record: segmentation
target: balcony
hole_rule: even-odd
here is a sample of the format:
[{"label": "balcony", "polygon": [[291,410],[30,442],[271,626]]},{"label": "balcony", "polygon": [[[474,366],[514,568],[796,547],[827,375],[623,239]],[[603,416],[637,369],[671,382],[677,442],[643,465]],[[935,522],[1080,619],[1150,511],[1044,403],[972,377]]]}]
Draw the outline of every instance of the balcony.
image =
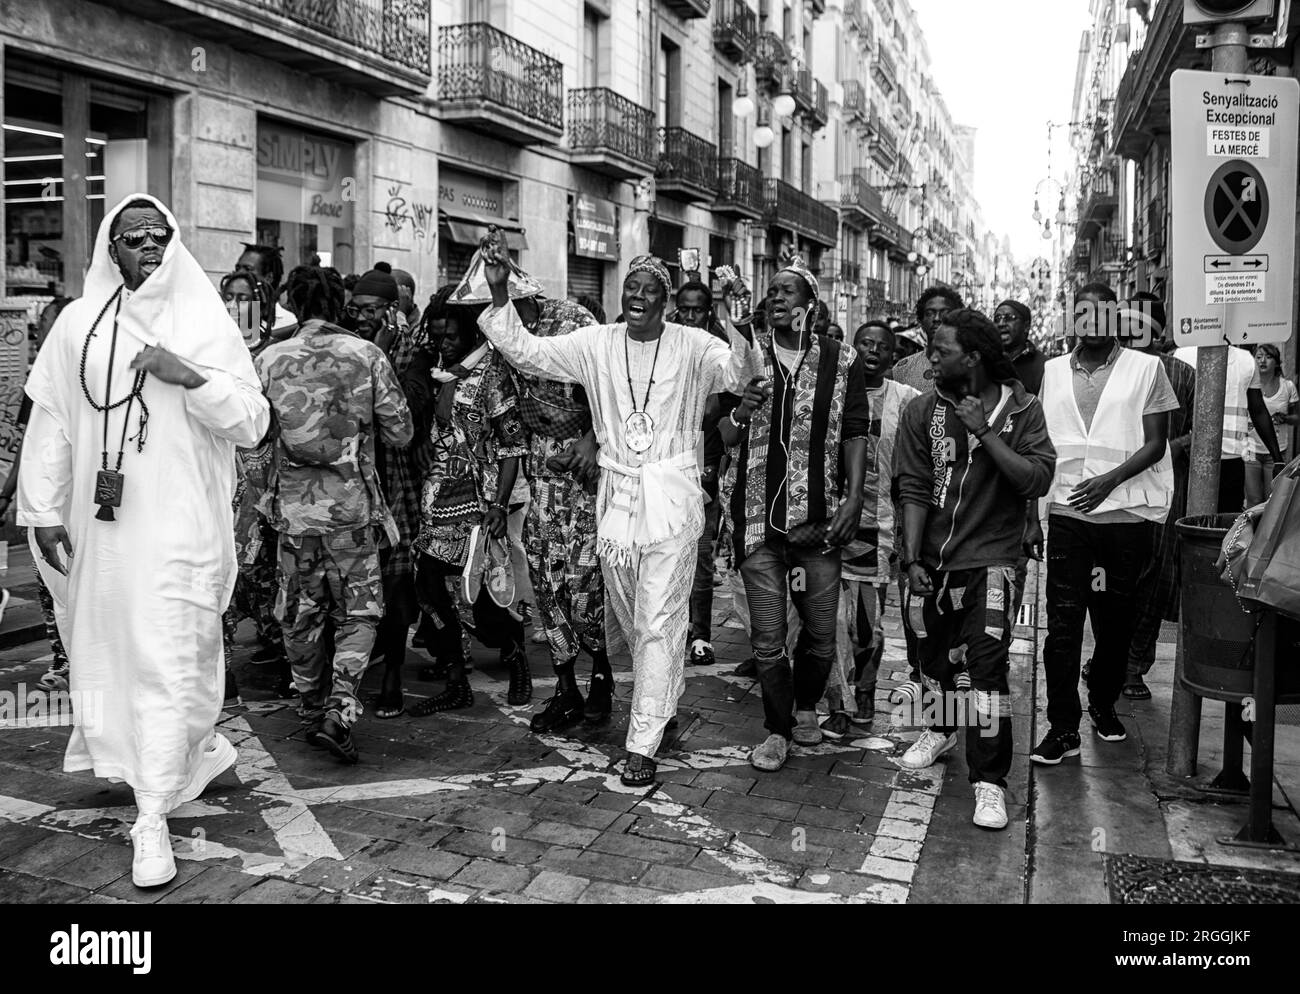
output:
[{"label": "balcony", "polygon": [[715,48],[726,57],[738,63],[748,59],[754,47],[758,34],[757,16],[745,0],[719,0],[714,22],[713,35]]},{"label": "balcony", "polygon": [[865,171],[860,170],[840,178],[841,189],[840,205],[846,222],[860,227],[864,227],[882,220],[887,220],[889,216],[884,206],[881,194],[869,184]]},{"label": "balcony", "polygon": [[767,223],[790,230],[826,247],[832,247],[836,244],[838,233],[838,216],[836,211],[782,180],[768,179],[765,186],[765,212]]},{"label": "balcony", "polygon": [[887,284],[882,280],[869,278],[863,281],[862,288],[865,298],[865,306],[870,310],[883,310],[888,304],[888,293]]},{"label": "balcony", "polygon": [[870,31],[870,21],[864,8],[864,0],[844,0],[843,7],[843,13],[844,23],[847,28],[862,31]]},{"label": "balcony", "polygon": [[583,88],[569,91],[569,142],[572,163],[620,179],[636,179],[651,175],[655,170],[658,146],[653,112],[636,104],[607,88]]},{"label": "balcony", "polygon": [[1105,226],[1118,208],[1118,198],[1116,193],[1114,177],[1110,171],[1097,171],[1086,181],[1079,202],[1079,225],[1078,232],[1080,237],[1087,238],[1100,228]]},{"label": "balcony", "polygon": [[888,52],[884,39],[880,39],[877,44],[876,55],[872,66],[873,75],[887,96],[892,94],[897,87],[897,70],[893,59]]},{"label": "balcony", "polygon": [[660,153],[656,176],[657,192],[688,202],[713,201],[717,191],[717,150],[715,146],[684,129],[673,127],[659,130]]},{"label": "balcony", "polygon": [[1125,158],[1140,160],[1156,137],[1169,135],[1170,109],[1170,76],[1178,68],[1208,69],[1210,64],[1208,50],[1197,50],[1195,41],[1196,29],[1183,24],[1182,5],[1164,0],[1155,9],[1142,50],[1131,56],[1116,93],[1113,135],[1115,150]]},{"label": "balcony", "polygon": [[188,0],[182,3],[163,0],[103,0],[109,5],[155,24],[171,27],[191,37],[223,43],[240,50],[255,53],[277,64],[379,96],[424,94],[431,78],[431,36],[429,4],[397,0]]},{"label": "balcony", "polygon": [[873,107],[870,125],[872,134],[869,143],[869,154],[888,171],[893,169],[898,160],[898,144],[893,132],[879,114],[878,110]]},{"label": "balcony", "polygon": [[707,17],[710,12],[711,4],[710,0],[663,0],[663,6],[684,19],[691,19]]},{"label": "balcony", "polygon": [[869,119],[869,112],[865,85],[857,80],[843,80],[842,85],[843,90],[842,109],[843,118],[847,122],[856,121],[866,123]]},{"label": "balcony", "polygon": [[791,92],[798,112],[811,113],[815,107],[814,82],[811,70],[805,68],[790,72]]},{"label": "balcony", "polygon": [[786,84],[789,56],[782,40],[775,34],[768,32],[759,35],[754,45],[754,64],[756,83],[759,88],[766,86],[775,92],[780,92]]},{"label": "balcony", "polygon": [[739,219],[760,220],[766,211],[764,181],[757,169],[740,160],[732,158],[723,158],[718,161],[717,182],[717,199],[713,206],[713,212]]},{"label": "balcony", "polygon": [[879,217],[873,219],[873,226],[869,233],[869,242],[874,246],[893,250],[898,245],[903,233],[896,216],[891,210],[883,208]]},{"label": "balcony", "polygon": [[829,119],[829,94],[824,84],[818,80],[813,79],[813,93],[812,106],[807,115],[813,130],[815,131],[825,127]]},{"label": "balcony", "polygon": [[563,64],[484,22],[440,27],[439,31],[438,104],[443,119],[522,145],[557,144],[563,134]]},{"label": "balcony", "polygon": [[1072,257],[1074,267],[1077,271],[1086,272],[1092,269],[1092,248],[1091,243],[1076,236]]}]

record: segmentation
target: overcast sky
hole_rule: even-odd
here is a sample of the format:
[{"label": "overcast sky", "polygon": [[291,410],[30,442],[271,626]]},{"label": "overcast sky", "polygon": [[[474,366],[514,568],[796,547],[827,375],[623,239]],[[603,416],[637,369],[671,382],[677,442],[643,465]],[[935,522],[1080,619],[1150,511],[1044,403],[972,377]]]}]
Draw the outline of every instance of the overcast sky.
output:
[{"label": "overcast sky", "polygon": [[[1080,35],[1088,23],[1088,0],[909,0],[926,36],[934,76],[955,123],[977,127],[975,185],[986,223],[998,236],[1009,235],[1018,260],[1027,262],[1047,247],[1031,218],[1035,185],[1047,175],[1047,121],[1069,122]],[[1054,132],[1052,166],[1057,179],[1070,160],[1066,128]],[[1053,217],[1058,203],[1044,185],[1043,212]]]}]

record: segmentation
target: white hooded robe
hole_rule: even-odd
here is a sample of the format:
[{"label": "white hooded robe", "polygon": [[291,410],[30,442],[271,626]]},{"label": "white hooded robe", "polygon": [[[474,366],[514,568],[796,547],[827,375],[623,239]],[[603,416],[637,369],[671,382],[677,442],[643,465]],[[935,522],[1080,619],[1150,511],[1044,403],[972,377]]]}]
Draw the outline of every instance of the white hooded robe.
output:
[{"label": "white hooded robe", "polygon": [[[269,426],[269,412],[249,352],[209,278],[181,243],[175,219],[160,202],[133,194],[108,213],[99,228],[83,296],[63,310],[36,360],[25,389],[34,403],[20,468],[17,523],[29,527],[65,526],[73,549],[66,580],[42,560],[32,538],[33,554],[55,600],[56,616],[68,655],[75,722],[63,763],[66,772],[93,770],[97,776],[123,780],[140,793],[171,796],[185,788],[220,716],[224,687],[221,617],[232,595],[236,570],[231,504],[235,486],[235,446],[257,445]],[[175,231],[159,266],[133,294],[124,292],[117,308],[117,343],[112,365],[112,402],[127,396],[135,375],[129,364],[147,345],[167,348],[208,379],[192,390],[147,376],[141,392],[149,414],[143,447],[137,452],[140,404],[131,405],[122,470],[125,485],[115,521],[97,520],[94,489],[104,450],[104,415],[92,408],[82,390],[82,356],[92,324],[123,281],[107,250],[112,222],[129,201],[150,200]],[[109,304],[85,354],[84,383],[97,403],[104,403],[115,307]],[[108,414],[108,469],[115,468],[126,405]]]}]

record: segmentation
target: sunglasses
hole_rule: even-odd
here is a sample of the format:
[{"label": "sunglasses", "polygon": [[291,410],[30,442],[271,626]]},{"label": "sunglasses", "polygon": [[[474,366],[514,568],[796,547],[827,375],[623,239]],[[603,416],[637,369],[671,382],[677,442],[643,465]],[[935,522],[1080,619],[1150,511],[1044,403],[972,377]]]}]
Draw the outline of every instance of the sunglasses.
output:
[{"label": "sunglasses", "polygon": [[119,241],[128,248],[133,250],[142,247],[146,240],[150,240],[159,247],[165,247],[170,241],[173,235],[173,230],[165,226],[149,226],[129,230],[118,235],[114,240]]}]

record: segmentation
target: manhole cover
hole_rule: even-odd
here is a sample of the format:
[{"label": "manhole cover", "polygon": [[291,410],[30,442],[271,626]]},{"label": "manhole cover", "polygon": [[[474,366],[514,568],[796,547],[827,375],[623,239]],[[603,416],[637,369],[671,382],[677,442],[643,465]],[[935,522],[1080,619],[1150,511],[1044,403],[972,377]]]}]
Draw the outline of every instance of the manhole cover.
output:
[{"label": "manhole cover", "polygon": [[1242,869],[1127,855],[1107,855],[1105,859],[1107,885],[1113,903],[1126,904],[1300,904],[1300,875],[1265,871]]}]

